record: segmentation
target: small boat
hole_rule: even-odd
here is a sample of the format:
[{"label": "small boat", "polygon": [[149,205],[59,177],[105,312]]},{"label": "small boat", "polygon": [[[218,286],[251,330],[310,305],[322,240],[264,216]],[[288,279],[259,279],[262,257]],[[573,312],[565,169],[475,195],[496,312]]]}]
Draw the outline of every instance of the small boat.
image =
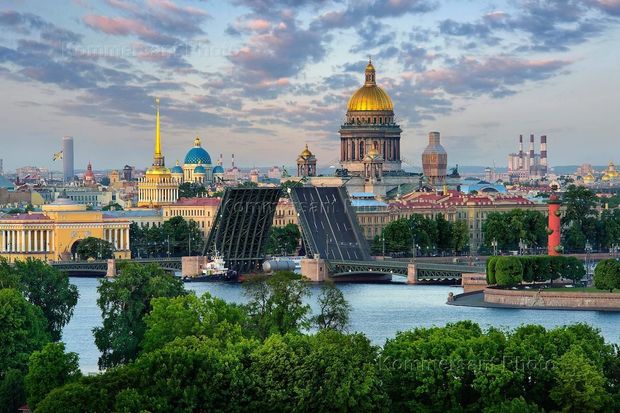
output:
[{"label": "small boat", "polygon": [[203,275],[191,277],[189,276],[182,277],[182,281],[188,282],[222,281],[236,281],[238,276],[237,272],[226,267],[223,257],[216,251],[211,260],[202,267],[201,271]]}]

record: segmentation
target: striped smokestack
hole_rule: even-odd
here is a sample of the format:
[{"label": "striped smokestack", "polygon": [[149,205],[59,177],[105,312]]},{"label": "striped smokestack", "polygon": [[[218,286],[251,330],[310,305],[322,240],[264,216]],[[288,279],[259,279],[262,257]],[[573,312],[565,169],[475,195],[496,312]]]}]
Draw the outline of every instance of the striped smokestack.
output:
[{"label": "striped smokestack", "polygon": [[235,166],[235,156],[233,152],[232,154],[232,168],[236,167]]},{"label": "striped smokestack", "polygon": [[540,157],[541,175],[546,175],[548,170],[547,149],[547,137],[546,135],[542,135],[540,139]]}]

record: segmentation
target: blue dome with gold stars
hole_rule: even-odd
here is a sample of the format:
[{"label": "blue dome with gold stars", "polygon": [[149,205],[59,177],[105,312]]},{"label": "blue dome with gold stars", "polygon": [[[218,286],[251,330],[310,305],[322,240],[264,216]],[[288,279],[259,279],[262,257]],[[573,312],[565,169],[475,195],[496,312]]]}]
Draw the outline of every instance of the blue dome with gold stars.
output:
[{"label": "blue dome with gold stars", "polygon": [[206,174],[206,170],[202,165],[198,165],[194,170],[194,174]]},{"label": "blue dome with gold stars", "polygon": [[213,169],[213,174],[223,174],[224,172],[224,170],[222,166],[220,165],[216,165]]},{"label": "blue dome with gold stars", "polygon": [[210,156],[206,150],[201,147],[200,137],[199,139],[197,136],[194,142],[194,146],[187,154],[184,160],[184,164],[199,164],[201,163],[205,165],[211,165],[211,160]]}]

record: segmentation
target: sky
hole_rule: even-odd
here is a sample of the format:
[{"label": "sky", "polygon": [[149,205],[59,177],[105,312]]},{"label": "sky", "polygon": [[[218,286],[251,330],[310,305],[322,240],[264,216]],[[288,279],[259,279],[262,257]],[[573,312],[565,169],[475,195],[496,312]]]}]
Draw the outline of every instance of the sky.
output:
[{"label": "sky", "polygon": [[396,119],[402,128],[401,153],[406,165],[419,166],[429,131],[440,131],[451,164],[506,166],[508,153],[516,150],[519,134],[547,135],[550,165],[620,162],[620,138],[617,125],[620,103],[620,0],[518,0],[496,1],[452,0],[229,0],[188,1],[174,0],[83,0],[33,1],[5,0],[0,5],[0,154],[6,171],[28,164],[61,169],[51,161],[53,152],[60,150],[62,135],[74,136],[76,169],[92,161],[94,169],[122,168],[125,163],[143,168],[151,164],[155,126],[154,97],[161,97],[163,151],[168,167],[184,157],[198,135],[214,161],[222,154],[227,168],[233,152],[238,166],[292,165],[306,142],[323,166],[339,164],[339,128],[344,118],[348,98],[363,84],[364,68],[371,55],[378,83],[394,100]]}]

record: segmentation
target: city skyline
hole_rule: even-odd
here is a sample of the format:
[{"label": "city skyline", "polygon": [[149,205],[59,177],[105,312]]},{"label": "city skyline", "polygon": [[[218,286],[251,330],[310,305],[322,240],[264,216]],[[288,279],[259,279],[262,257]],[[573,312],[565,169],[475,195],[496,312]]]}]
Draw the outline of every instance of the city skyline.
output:
[{"label": "city skyline", "polygon": [[337,164],[338,130],[346,112],[347,100],[362,83],[368,54],[377,68],[377,81],[393,98],[395,115],[402,128],[403,161],[417,168],[430,131],[440,131],[451,164],[504,166],[518,134],[549,136],[550,165],[590,163],[605,165],[620,149],[613,122],[619,102],[620,75],[615,72],[620,58],[611,52],[620,38],[620,1],[612,0],[496,2],[493,7],[477,2],[394,1],[388,2],[282,2],[270,8],[265,1],[238,1],[222,4],[186,1],[150,0],[141,8],[136,2],[104,1],[74,1],[60,11],[42,2],[15,2],[0,6],[0,76],[5,93],[0,107],[5,117],[0,132],[5,170],[12,170],[27,163],[59,169],[50,159],[60,149],[62,135],[75,137],[75,168],[82,169],[90,159],[97,169],[117,168],[128,162],[142,169],[151,164],[154,117],[153,97],[161,96],[163,150],[169,167],[187,151],[197,134],[214,159],[222,152],[228,167],[233,152],[240,166],[291,165],[307,142],[321,165]]}]

